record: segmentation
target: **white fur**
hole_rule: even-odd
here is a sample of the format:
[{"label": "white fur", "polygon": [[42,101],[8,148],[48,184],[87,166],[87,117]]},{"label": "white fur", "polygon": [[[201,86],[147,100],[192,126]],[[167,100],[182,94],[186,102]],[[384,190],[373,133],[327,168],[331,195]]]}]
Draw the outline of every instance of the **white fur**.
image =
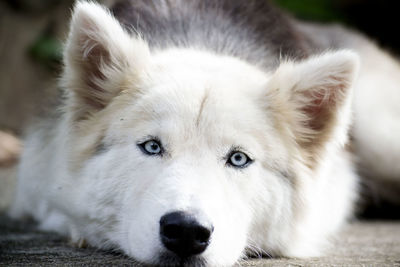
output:
[{"label": "white fur", "polygon": [[[35,130],[28,136],[22,159],[16,200],[11,211],[12,216],[32,215],[40,222],[43,229],[69,233],[73,240],[86,239],[92,246],[119,248],[137,260],[148,263],[159,263],[157,257],[165,249],[159,240],[159,219],[166,213],[177,210],[190,211],[212,222],[215,228],[209,247],[202,255],[210,266],[229,266],[245,255],[245,249],[276,255],[303,257],[319,255],[327,240],[335,233],[351,214],[357,190],[355,172],[344,146],[347,142],[347,133],[351,120],[352,83],[357,69],[357,56],[350,51],[330,52],[299,62],[283,62],[276,72],[267,73],[238,59],[188,48],[150,51],[145,42],[124,32],[118,23],[104,9],[93,3],[78,3],[75,9],[69,38],[66,47],[66,65],[63,81],[67,91],[66,109],[56,127]],[[329,125],[320,129],[308,129],[304,126],[316,119],[302,109],[316,99],[323,101],[330,98],[328,116],[333,118]],[[227,166],[225,157],[232,146],[240,146],[255,162],[241,170]],[[159,137],[167,152],[162,158],[145,156],[136,145],[150,135]],[[85,65],[95,46],[98,54],[109,58],[99,66]],[[85,78],[100,72],[105,76],[88,84]],[[93,149],[100,141],[106,150],[96,153]],[[339,95],[332,94],[335,87],[343,88]],[[94,97],[95,102],[87,101],[88,96]],[[312,156],[304,146],[312,148]]]}]

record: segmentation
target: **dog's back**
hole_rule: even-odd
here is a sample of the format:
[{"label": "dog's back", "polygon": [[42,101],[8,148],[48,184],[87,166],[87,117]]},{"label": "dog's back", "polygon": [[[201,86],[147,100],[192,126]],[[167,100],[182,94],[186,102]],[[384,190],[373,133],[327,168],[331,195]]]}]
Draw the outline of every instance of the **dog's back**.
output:
[{"label": "dog's back", "polygon": [[121,1],[112,8],[112,12],[116,17],[128,30],[138,32],[152,47],[163,49],[170,47],[192,47],[240,58],[246,60],[250,63],[270,69],[277,66],[282,58],[294,58],[301,59],[311,54],[310,43],[305,36],[299,33],[292,23],[291,19],[267,1],[253,0],[246,1],[236,0],[164,0],[160,1],[152,0],[133,0],[131,1]]}]

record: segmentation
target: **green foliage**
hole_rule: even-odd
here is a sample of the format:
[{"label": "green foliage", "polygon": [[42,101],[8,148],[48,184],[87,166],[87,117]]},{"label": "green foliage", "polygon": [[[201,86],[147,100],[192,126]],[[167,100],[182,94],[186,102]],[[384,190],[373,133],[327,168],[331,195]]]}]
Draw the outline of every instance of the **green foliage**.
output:
[{"label": "green foliage", "polygon": [[52,69],[58,67],[61,61],[62,57],[62,46],[60,42],[56,38],[51,35],[46,34],[40,36],[31,46],[29,49],[29,53],[33,59],[37,61],[41,64]]},{"label": "green foliage", "polygon": [[275,3],[281,7],[289,11],[296,16],[300,18],[308,20],[321,21],[344,21],[345,19],[343,15],[336,7],[334,0],[274,0]]}]

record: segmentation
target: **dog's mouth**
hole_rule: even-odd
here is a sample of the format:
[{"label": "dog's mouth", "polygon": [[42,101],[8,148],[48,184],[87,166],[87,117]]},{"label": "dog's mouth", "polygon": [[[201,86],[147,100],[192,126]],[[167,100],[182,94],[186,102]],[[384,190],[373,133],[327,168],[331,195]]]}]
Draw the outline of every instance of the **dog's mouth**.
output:
[{"label": "dog's mouth", "polygon": [[158,264],[159,266],[178,267],[203,267],[207,266],[207,262],[206,261],[203,257],[199,255],[182,258],[173,253],[169,252],[163,252],[158,258]]}]

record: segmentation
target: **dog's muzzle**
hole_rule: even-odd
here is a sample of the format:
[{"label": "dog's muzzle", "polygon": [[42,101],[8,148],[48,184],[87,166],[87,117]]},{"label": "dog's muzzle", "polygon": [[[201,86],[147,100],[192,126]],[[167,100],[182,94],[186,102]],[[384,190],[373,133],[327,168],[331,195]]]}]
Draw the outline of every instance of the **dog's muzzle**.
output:
[{"label": "dog's muzzle", "polygon": [[211,223],[201,222],[197,221],[193,215],[182,211],[168,213],[161,217],[160,222],[160,237],[163,244],[169,251],[171,251],[181,258],[187,258],[204,252],[209,244],[212,233],[214,229]]}]

